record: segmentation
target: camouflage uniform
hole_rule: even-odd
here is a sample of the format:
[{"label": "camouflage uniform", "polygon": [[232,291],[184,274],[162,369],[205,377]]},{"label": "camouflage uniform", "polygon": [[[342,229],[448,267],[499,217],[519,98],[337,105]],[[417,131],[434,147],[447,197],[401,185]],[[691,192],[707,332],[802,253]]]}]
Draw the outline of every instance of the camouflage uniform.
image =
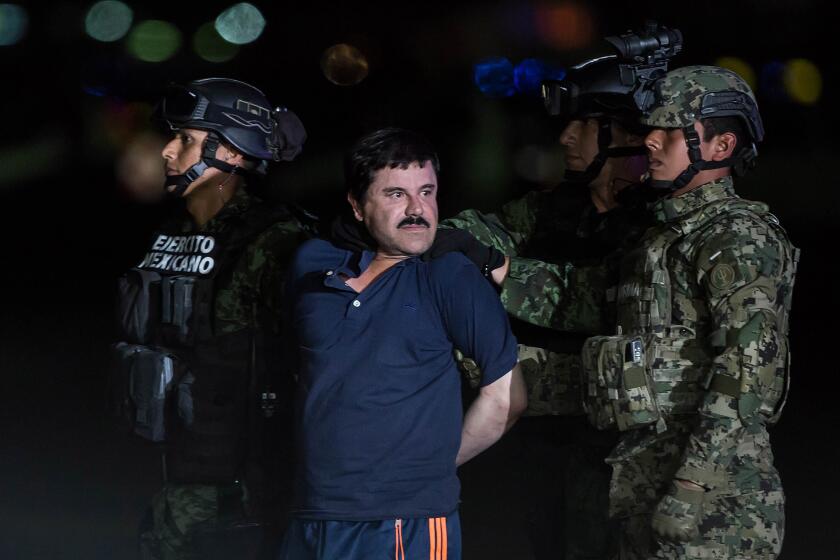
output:
[{"label": "camouflage uniform", "polygon": [[[519,341],[519,360],[528,391],[528,408],[517,429],[527,450],[523,465],[532,498],[528,525],[535,558],[607,558],[617,546],[616,529],[607,518],[609,470],[603,459],[616,442],[615,434],[594,431],[583,418],[580,349],[587,335],[603,331],[601,305],[592,303],[590,315],[584,314],[577,325],[565,324],[566,332],[541,328],[514,319],[512,325]],[[585,186],[565,184],[550,192],[532,192],[503,206],[499,214],[483,214],[469,209],[442,223],[443,227],[455,227],[468,231],[480,241],[508,254],[513,269],[526,268],[530,263],[565,261],[599,263],[596,269],[603,279],[600,284],[577,284],[593,302],[603,300],[608,267],[599,264],[621,244],[640,235],[644,227],[644,213],[635,208],[619,208],[601,215],[596,212]],[[501,295],[507,309],[514,316],[528,310],[506,288]],[[469,358],[460,363],[472,378],[478,379],[479,375]]]},{"label": "camouflage uniform", "polygon": [[[574,278],[569,283],[575,287],[574,293],[557,291],[557,298],[550,298],[544,303],[567,308],[561,298],[568,296],[575,299],[578,316],[563,315],[564,324],[553,323],[549,326],[565,334],[534,330],[531,325],[544,325],[540,318],[546,314],[543,305],[534,306],[531,299],[504,287],[501,298],[510,314],[523,323],[513,323],[518,339],[535,341],[533,345],[521,345],[519,358],[528,388],[528,416],[583,414],[580,381],[580,348],[586,335],[604,331],[604,296],[612,267],[606,261],[620,245],[627,245],[640,236],[647,224],[645,212],[636,205],[598,214],[590,201],[587,188],[565,184],[553,191],[541,192],[533,191],[521,198],[505,204],[498,214],[483,214],[475,210],[466,210],[442,222],[440,227],[466,230],[481,242],[497,249],[509,257],[511,269],[530,271],[534,263],[567,263]],[[578,271],[586,271],[585,279],[578,280]],[[523,279],[513,272],[512,278]]]},{"label": "camouflage uniform", "polygon": [[[773,559],[780,553],[784,532],[784,496],[770,446],[767,426],[776,421],[783,405],[789,380],[787,326],[798,253],[765,205],[740,199],[734,194],[732,177],[724,177],[693,189],[677,197],[665,198],[653,205],[657,225],[648,230],[636,249],[623,257],[620,283],[607,294],[617,307],[617,335],[589,338],[583,352],[588,415],[595,425],[622,429],[621,440],[609,458],[613,471],[610,495],[610,513],[623,521],[621,558]],[[715,67],[688,67],[671,72],[658,84],[658,105],[645,120],[649,125],[662,128],[682,128],[691,149],[693,124],[698,117],[738,116],[747,124],[754,142],[764,134],[751,90],[736,74]],[[518,296],[536,305],[544,297],[569,298],[577,271],[571,266],[544,265],[521,271],[524,282],[512,284]],[[543,324],[561,324],[579,314],[574,310],[555,307],[533,316]],[[752,145],[731,159],[736,171],[756,154]],[[674,479],[690,481],[705,488],[705,492],[681,488]],[[696,150],[691,156],[695,168],[706,169]],[[655,527],[670,539],[652,534]],[[680,531],[670,532],[678,523]]]},{"label": "camouflage uniform", "polygon": [[[608,460],[614,468],[610,494],[610,515],[623,519],[623,558],[775,558],[781,547],[784,529],[783,492],[770,447],[767,426],[780,410],[788,378],[787,325],[797,252],[765,205],[741,200],[734,193],[730,176],[713,182],[675,198],[662,199],[653,207],[658,225],[647,232],[637,249],[623,258],[620,285],[609,292],[617,298],[619,336],[652,335],[683,339],[681,348],[655,363],[654,383],[641,391],[641,406],[624,411],[635,416],[639,423],[626,431]],[[687,544],[673,544],[651,536],[651,514],[668,491],[674,478],[690,480],[707,488],[700,510],[700,535]],[[534,305],[556,294],[567,297],[574,267],[545,264],[523,272],[522,277],[531,279],[528,293],[516,292]],[[550,324],[564,323],[564,308],[554,307],[536,318]],[[663,262],[653,265],[659,253]]]},{"label": "camouflage uniform", "polygon": [[[250,328],[257,328],[274,333],[278,332],[283,304],[281,297],[286,262],[298,245],[308,237],[308,228],[290,214],[281,216],[247,245],[229,275],[219,279],[215,285],[213,320],[217,333],[237,333]],[[224,522],[223,516],[241,516],[243,512],[225,512],[225,504],[233,504],[232,508],[250,513],[257,507],[245,480],[229,484],[207,484],[169,481],[155,497],[152,506],[151,528],[141,535],[141,546],[146,557],[164,560],[195,558],[190,541],[195,532],[202,529],[211,530],[214,523]],[[257,201],[241,187],[222,210],[198,231],[211,234],[220,233],[240,222],[257,205]],[[181,229],[183,233],[197,233],[191,220],[185,220]],[[255,318],[254,307],[262,311]]]}]

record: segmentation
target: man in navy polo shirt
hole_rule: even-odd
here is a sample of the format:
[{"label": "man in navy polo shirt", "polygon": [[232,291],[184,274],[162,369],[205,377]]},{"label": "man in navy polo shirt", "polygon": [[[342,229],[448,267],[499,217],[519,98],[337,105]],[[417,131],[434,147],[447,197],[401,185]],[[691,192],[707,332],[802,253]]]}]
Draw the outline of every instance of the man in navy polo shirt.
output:
[{"label": "man in navy polo shirt", "polygon": [[[279,557],[288,560],[393,558],[399,559],[460,559],[460,532],[457,510],[460,486],[455,469],[497,441],[526,407],[526,389],[517,365],[517,346],[498,295],[472,262],[457,252],[427,262],[417,258],[431,247],[438,221],[436,197],[438,158],[430,144],[419,134],[401,129],[382,129],[360,139],[346,160],[348,198],[356,219],[363,223],[376,245],[376,251],[349,252],[321,239],[302,244],[292,266],[289,284],[293,329],[297,333],[299,384],[296,404],[298,461],[295,508]],[[461,407],[460,377],[452,352],[457,347],[474,358],[484,372],[479,395],[464,416]]]}]

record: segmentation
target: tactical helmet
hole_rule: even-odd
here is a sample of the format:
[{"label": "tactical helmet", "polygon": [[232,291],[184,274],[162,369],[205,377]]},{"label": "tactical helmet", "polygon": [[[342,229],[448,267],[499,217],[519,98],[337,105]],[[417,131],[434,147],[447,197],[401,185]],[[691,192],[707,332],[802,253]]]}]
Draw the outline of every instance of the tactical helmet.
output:
[{"label": "tactical helmet", "polygon": [[227,142],[249,158],[262,161],[256,170],[260,173],[265,173],[268,161],[291,161],[301,150],[307,134],[296,114],[282,107],[274,109],[261,91],[253,86],[237,80],[221,78],[208,78],[190,82],[185,85],[171,84],[157,107],[156,117],[166,122],[171,129],[192,128],[209,131],[202,153],[201,160],[183,175],[167,178],[167,185],[176,185],[175,194],[180,196],[191,182],[195,181],[209,167],[214,167],[230,173],[243,174],[243,170],[214,158],[220,140]]},{"label": "tactical helmet", "polygon": [[588,60],[571,68],[563,80],[543,82],[543,97],[549,114],[568,119],[575,118],[605,115],[627,121],[631,125],[639,120],[640,112],[633,98],[634,83],[626,84],[622,80],[620,64],[616,55],[609,55]]},{"label": "tactical helmet", "polygon": [[598,153],[585,171],[566,170],[565,179],[572,182],[589,184],[597,177],[608,158],[645,154],[645,146],[631,147],[609,147],[612,142],[612,121],[616,121],[632,132],[641,133],[640,119],[641,113],[634,99],[635,81],[624,79],[621,63],[616,55],[608,55],[586,61],[571,68],[563,80],[545,81],[542,86],[542,94],[546,109],[550,115],[560,117],[565,120],[589,118],[596,118],[599,124],[598,137]]},{"label": "tactical helmet", "polygon": [[[753,165],[757,152],[755,144],[764,138],[764,128],[753,92],[742,78],[730,70],[713,66],[689,66],[670,71],[655,83],[655,102],[648,114],[643,117],[642,123],[657,128],[683,128],[692,165],[668,186],[662,185],[672,191],[688,183],[700,170],[733,166],[738,175]],[[735,155],[720,162],[705,162],[700,155],[700,140],[693,126],[697,120],[719,117],[736,117],[742,121],[750,136],[750,144],[739,148]]]}]

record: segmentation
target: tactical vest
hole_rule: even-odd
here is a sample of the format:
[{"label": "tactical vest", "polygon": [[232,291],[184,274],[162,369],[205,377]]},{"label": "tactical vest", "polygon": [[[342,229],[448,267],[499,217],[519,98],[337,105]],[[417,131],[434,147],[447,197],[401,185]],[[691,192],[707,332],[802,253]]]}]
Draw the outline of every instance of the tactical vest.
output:
[{"label": "tactical vest", "polygon": [[[590,422],[599,429],[616,428],[622,431],[655,425],[657,433],[667,430],[667,417],[695,413],[706,391],[710,389],[738,398],[741,391],[741,384],[732,378],[711,374],[715,347],[724,347],[720,333],[698,333],[690,320],[681,325],[672,322],[672,305],[676,294],[672,289],[667,260],[669,250],[692,234],[702,235],[704,230],[723,218],[739,214],[756,216],[778,231],[782,240],[788,237],[764,205],[732,198],[712,202],[667,227],[650,230],[641,243],[624,257],[621,283],[607,295],[616,304],[618,335],[592,337],[586,341],[582,354],[586,409]],[[786,363],[785,373],[764,397],[761,409],[772,423],[776,420],[784,403],[788,379]],[[785,345],[778,355],[787,357],[787,318],[790,307],[790,291],[780,314],[771,309],[779,324],[778,328]],[[792,261],[794,275],[799,250],[793,249]],[[755,281],[744,288],[755,289]]]},{"label": "tactical vest", "polygon": [[[166,441],[166,474],[168,480],[198,482],[229,482],[233,480],[247,450],[248,408],[254,398],[255,340],[266,333],[249,328],[226,332],[214,320],[214,304],[218,289],[228,284],[236,264],[249,244],[272,224],[290,216],[255,205],[242,214],[230,216],[216,233],[176,233],[174,228],[159,232],[141,263],[119,279],[118,319],[121,341],[112,347],[115,360],[113,387],[118,413],[128,420],[136,434],[155,442]],[[254,310],[250,324],[259,324]],[[256,304],[243,302],[250,309],[256,310]]]}]

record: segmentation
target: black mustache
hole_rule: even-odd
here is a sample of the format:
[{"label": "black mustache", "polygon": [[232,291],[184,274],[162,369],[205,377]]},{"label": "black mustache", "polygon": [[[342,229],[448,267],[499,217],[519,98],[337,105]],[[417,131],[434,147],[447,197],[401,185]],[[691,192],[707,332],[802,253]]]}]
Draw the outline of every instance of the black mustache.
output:
[{"label": "black mustache", "polygon": [[430,227],[430,224],[423,218],[419,216],[409,216],[400,222],[397,227],[400,228],[404,226],[415,225],[421,225],[426,227]]}]

